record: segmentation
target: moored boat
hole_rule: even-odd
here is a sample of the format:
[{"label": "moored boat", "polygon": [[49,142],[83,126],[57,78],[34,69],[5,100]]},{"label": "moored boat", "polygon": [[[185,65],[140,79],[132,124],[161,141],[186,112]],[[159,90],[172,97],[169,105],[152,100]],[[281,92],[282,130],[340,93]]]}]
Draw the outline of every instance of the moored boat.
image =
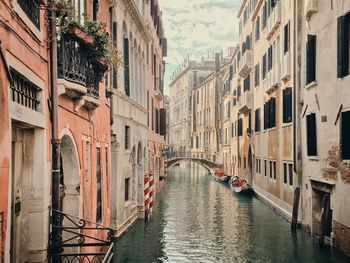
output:
[{"label": "moored boat", "polygon": [[230,187],[233,193],[234,192],[239,193],[251,196],[254,192],[252,188],[245,179],[243,179],[237,176],[233,176],[229,181]]},{"label": "moored boat", "polygon": [[211,174],[215,177],[214,178],[222,182],[227,182],[230,178],[229,176],[225,175],[225,171],[221,168],[216,168],[211,170]]}]

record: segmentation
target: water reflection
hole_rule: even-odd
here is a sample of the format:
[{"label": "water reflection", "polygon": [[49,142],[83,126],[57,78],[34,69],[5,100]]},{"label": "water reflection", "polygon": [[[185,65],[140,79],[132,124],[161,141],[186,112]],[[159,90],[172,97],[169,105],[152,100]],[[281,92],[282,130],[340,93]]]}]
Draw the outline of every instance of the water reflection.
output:
[{"label": "water reflection", "polygon": [[289,223],[260,201],[236,195],[231,192],[228,186],[212,179],[204,168],[192,163],[193,164],[182,164],[169,170],[169,176],[166,186],[160,194],[156,204],[156,210],[149,224],[139,220],[117,243],[116,254],[116,262],[255,262],[349,262],[348,258],[339,253],[329,249],[319,250],[317,245],[308,234],[302,231],[292,234]]}]

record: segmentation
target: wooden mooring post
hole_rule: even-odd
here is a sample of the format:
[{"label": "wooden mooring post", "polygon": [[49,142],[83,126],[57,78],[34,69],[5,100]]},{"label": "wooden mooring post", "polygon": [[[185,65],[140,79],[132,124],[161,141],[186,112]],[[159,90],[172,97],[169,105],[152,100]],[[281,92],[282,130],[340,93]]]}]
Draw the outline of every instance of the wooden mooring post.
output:
[{"label": "wooden mooring post", "polygon": [[296,187],[294,191],[294,197],[293,206],[292,219],[291,228],[292,230],[296,230],[298,225],[298,212],[300,196],[300,187]]}]

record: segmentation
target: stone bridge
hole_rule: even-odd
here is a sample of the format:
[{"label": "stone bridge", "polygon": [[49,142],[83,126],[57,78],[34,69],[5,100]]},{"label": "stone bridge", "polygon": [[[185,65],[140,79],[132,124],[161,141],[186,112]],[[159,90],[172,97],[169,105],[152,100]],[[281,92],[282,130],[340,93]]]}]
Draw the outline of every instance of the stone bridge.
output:
[{"label": "stone bridge", "polygon": [[168,153],[167,158],[165,161],[166,167],[168,168],[179,162],[184,160],[193,161],[198,163],[202,165],[207,168],[221,167],[221,165],[218,165],[210,160],[206,159],[202,157],[197,157],[191,156],[191,153],[183,152],[181,153],[172,153],[170,156]]}]

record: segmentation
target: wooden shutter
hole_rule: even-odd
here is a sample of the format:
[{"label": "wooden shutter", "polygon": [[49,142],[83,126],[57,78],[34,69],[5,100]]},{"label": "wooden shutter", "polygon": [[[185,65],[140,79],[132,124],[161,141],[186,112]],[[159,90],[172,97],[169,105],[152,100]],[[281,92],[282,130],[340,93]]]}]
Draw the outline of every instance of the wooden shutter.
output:
[{"label": "wooden shutter", "polygon": [[283,90],[283,123],[288,123],[292,122],[292,88],[290,87]]},{"label": "wooden shutter", "polygon": [[124,82],[125,94],[128,96],[130,96],[130,80],[129,63],[129,42],[128,38],[124,38]]},{"label": "wooden shutter", "polygon": [[255,110],[255,132],[259,132],[260,130],[260,109],[261,108]]},{"label": "wooden shutter", "polygon": [[265,131],[268,127],[268,105],[269,105],[267,101],[264,105],[264,129]]},{"label": "wooden shutter", "polygon": [[306,119],[307,125],[307,152],[308,156],[317,156],[317,144],[316,125],[316,114],[314,113],[310,113],[312,114],[307,115]]},{"label": "wooden shutter", "polygon": [[349,63],[349,47],[347,46],[349,42],[348,23],[348,18],[345,16],[340,16],[339,18],[338,16],[337,27],[337,78],[341,78],[349,74],[349,69],[348,71]]},{"label": "wooden shutter", "polygon": [[308,35],[308,40],[306,50],[306,56],[307,62],[306,60],[307,65],[306,72],[306,84],[308,84],[316,80],[316,35]]},{"label": "wooden shutter", "polygon": [[272,97],[269,102],[269,124],[268,128],[274,128],[276,125],[276,98]]},{"label": "wooden shutter", "polygon": [[166,134],[166,109],[162,108],[160,110],[160,135],[165,136]]},{"label": "wooden shutter", "polygon": [[346,111],[348,112],[343,112],[341,118],[341,127],[340,142],[341,156],[343,160],[349,160],[350,158],[350,115],[350,111]]},{"label": "wooden shutter", "polygon": [[290,24],[289,22],[285,25],[284,30],[284,54],[286,54],[289,50],[290,29]]}]

